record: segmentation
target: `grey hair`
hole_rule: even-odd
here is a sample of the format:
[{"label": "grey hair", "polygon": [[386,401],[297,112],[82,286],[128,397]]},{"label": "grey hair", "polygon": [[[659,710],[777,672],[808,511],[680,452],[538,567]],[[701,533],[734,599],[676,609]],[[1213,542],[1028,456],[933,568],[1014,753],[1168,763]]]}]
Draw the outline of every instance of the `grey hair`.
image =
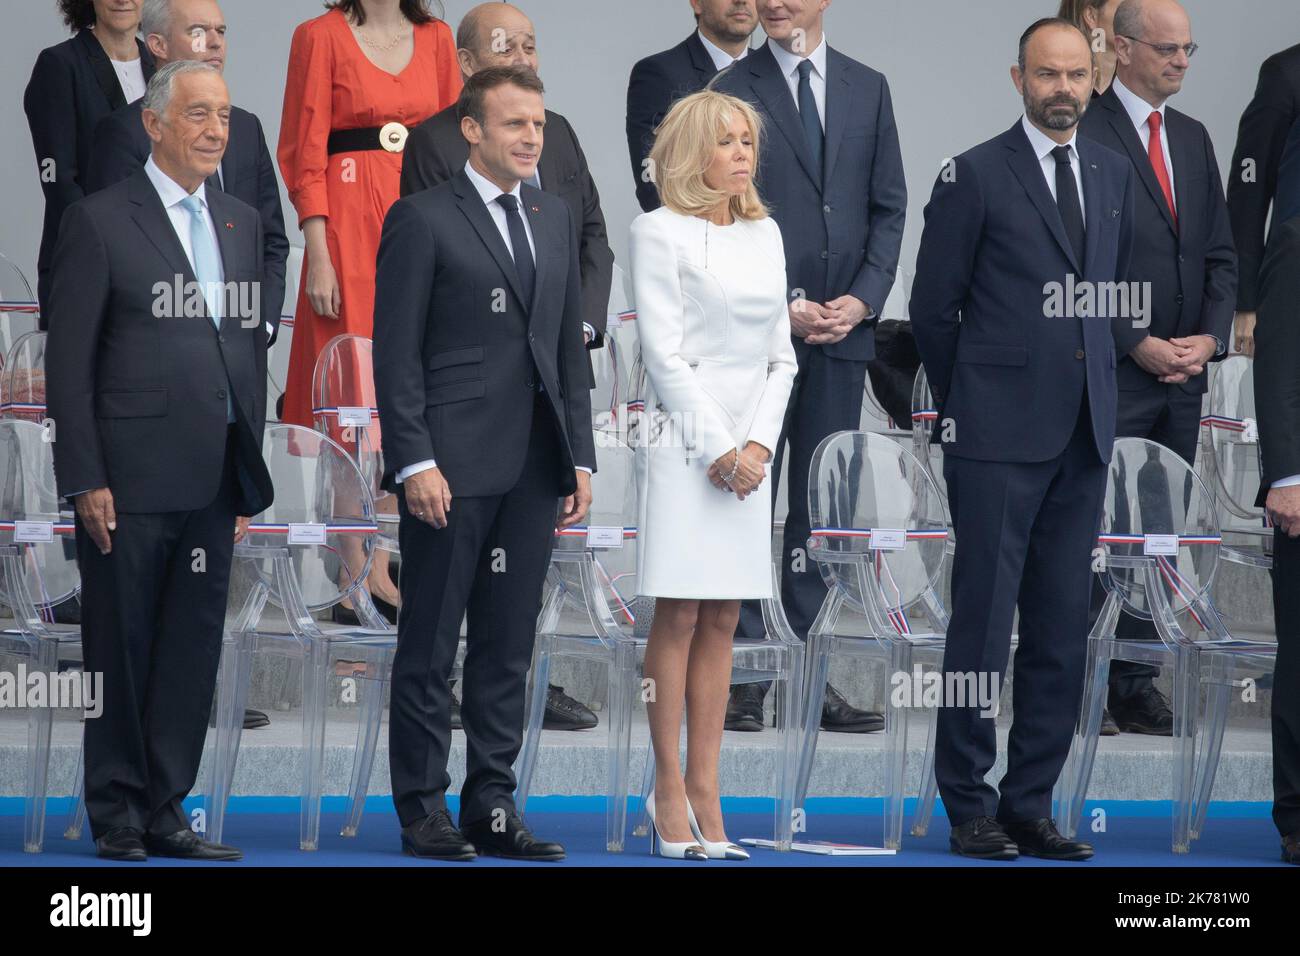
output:
[{"label": "grey hair", "polygon": [[173,15],[172,0],[143,0],[140,25],[140,32],[146,38],[153,33],[166,37],[170,29]]},{"label": "grey hair", "polygon": [[174,80],[178,76],[190,73],[210,72],[220,77],[220,71],[204,61],[177,60],[168,63],[157,71],[151,79],[142,101],[142,109],[149,110],[161,115],[165,112],[171,101],[174,89]]},{"label": "grey hair", "polygon": [[1124,0],[1117,9],[1113,21],[1114,34],[1129,37],[1140,37],[1144,31],[1145,21],[1145,4],[1140,0]]}]

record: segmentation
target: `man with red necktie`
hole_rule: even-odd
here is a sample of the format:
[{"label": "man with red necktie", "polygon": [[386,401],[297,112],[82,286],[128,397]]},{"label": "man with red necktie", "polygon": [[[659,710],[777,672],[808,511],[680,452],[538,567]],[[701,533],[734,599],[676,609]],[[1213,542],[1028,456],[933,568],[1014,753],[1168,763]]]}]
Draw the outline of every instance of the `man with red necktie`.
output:
[{"label": "man with red necktie", "polygon": [[[1165,105],[1180,90],[1195,49],[1188,14],[1176,0],[1125,0],[1115,13],[1116,78],[1111,87],[1093,103],[1081,122],[1080,133],[1130,158],[1143,185],[1137,192],[1136,237],[1128,281],[1146,285],[1145,314],[1120,315],[1112,323],[1118,361],[1118,436],[1146,438],[1169,448],[1191,464],[1195,459],[1203,394],[1208,387],[1207,362],[1225,356],[1231,331],[1237,284],[1237,263],[1223,187],[1209,133],[1201,123]],[[1166,698],[1154,687],[1157,667],[1116,660],[1110,670],[1109,730],[1162,735],[1172,733],[1172,714]],[[1156,640],[1152,623],[1124,615],[1118,624],[1118,637]]]}]

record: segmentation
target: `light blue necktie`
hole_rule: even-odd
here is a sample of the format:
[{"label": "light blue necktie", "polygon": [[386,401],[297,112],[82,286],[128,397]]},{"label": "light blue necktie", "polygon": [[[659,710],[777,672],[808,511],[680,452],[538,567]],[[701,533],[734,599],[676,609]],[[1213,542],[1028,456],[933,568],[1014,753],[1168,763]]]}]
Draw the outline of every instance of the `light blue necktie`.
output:
[{"label": "light blue necktie", "polygon": [[[215,327],[220,330],[224,300],[220,259],[208,224],[204,206],[197,196],[189,195],[179,203],[190,215],[190,240],[194,271],[203,293],[209,315]],[[233,423],[235,419],[229,386],[227,392],[227,423]]]}]

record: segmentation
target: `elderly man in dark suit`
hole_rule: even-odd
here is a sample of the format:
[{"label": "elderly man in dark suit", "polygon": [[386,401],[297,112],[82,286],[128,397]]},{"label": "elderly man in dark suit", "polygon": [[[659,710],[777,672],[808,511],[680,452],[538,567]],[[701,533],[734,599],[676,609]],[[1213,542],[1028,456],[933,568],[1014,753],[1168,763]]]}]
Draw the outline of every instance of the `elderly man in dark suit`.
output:
[{"label": "elderly man in dark suit", "polygon": [[[795,634],[805,637],[825,599],[826,585],[817,569],[801,559],[809,533],[807,496],[809,466],[818,443],[833,432],[859,427],[868,362],[874,357],[874,324],[893,285],[902,240],[907,198],[901,153],[888,84],[883,75],[828,46],[823,19],[831,0],[759,0],[757,9],[769,42],[714,80],[713,88],[747,100],[758,110],[767,127],[757,177],[758,186],[780,228],[786,250],[791,322],[799,369],[771,473],[776,481],[788,452],[788,506],[782,553],[782,601]],[[834,731],[873,732],[884,728],[883,716],[855,708],[828,685],[821,726]],[[746,684],[733,688],[727,719],[727,729],[762,730],[762,685]],[[738,634],[752,639],[764,633],[758,602],[744,602]]]},{"label": "elderly man in dark suit", "polygon": [[689,0],[697,21],[697,30],[676,46],[641,60],[632,68],[627,95],[626,134],[638,201],[643,211],[649,212],[659,207],[660,201],[648,160],[656,130],[676,100],[704,89],[717,73],[742,59],[750,52],[749,43],[758,21],[755,0]]},{"label": "elderly man in dark suit", "polygon": [[911,306],[913,329],[940,417],[934,439],[943,443],[944,470],[956,539],[951,614],[943,665],[945,681],[993,674],[999,688],[1007,665],[1014,614],[1021,613],[1015,679],[1015,717],[1009,737],[1007,770],[997,790],[984,781],[998,749],[994,721],[969,700],[946,700],[938,713],[935,772],[952,829],[949,846],[958,854],[989,859],[1015,859],[1020,853],[1077,861],[1092,857],[1092,847],[1061,837],[1050,817],[1051,793],[1070,747],[1083,685],[1092,564],[1116,422],[1116,353],[1108,316],[1055,312],[1050,291],[1125,280],[1134,239],[1135,175],[1128,160],[1076,133],[1092,93],[1092,58],[1087,37],[1070,21],[1053,18],[1034,23],[1023,36],[1012,77],[1025,102],[1025,116],[1006,132],[958,156],[940,176],[927,209]]},{"label": "elderly man in dark suit", "polygon": [[[1203,396],[1208,388],[1208,363],[1227,354],[1237,287],[1237,262],[1218,164],[1207,128],[1167,104],[1181,89],[1195,49],[1189,17],[1177,0],[1124,0],[1114,15],[1118,67],[1111,87],[1092,103],[1079,125],[1080,133],[1129,158],[1143,187],[1137,191],[1135,228],[1137,233],[1128,279],[1150,290],[1142,313],[1116,317],[1112,324],[1118,356],[1118,436],[1144,438],[1168,447],[1190,464],[1196,459]],[[1159,669],[1151,665],[1117,660],[1110,665],[1108,713],[1118,731],[1169,736],[1174,719],[1168,701],[1153,683]],[[1132,640],[1158,640],[1153,623],[1124,614],[1116,628],[1119,636]],[[1094,608],[1099,608],[1104,597],[1100,584],[1094,584]]]},{"label": "elderly man in dark suit", "polygon": [[1274,604],[1278,644],[1272,708],[1274,799],[1273,818],[1282,838],[1282,859],[1300,865],[1300,213],[1273,229],[1260,274],[1257,338],[1258,352],[1254,373],[1262,471],[1258,504],[1266,508],[1275,525],[1273,565]]},{"label": "elderly man in dark suit", "polygon": [[272,500],[271,479],[261,454],[265,401],[267,333],[259,314],[263,240],[256,210],[204,184],[224,154],[230,105],[222,75],[206,64],[181,61],[160,69],[147,88],[143,116],[153,144],[152,157],[133,177],[73,205],[65,215],[54,260],[50,329],[46,357],[49,411],[59,430],[53,453],[59,492],[75,502],[77,554],[82,583],[85,669],[103,673],[104,715],[85,724],[86,809],[101,857],[143,861],[148,854],[196,859],[239,859],[239,850],[207,842],[191,831],[181,803],[196,780],[220,656],[233,545]]},{"label": "elderly man in dark suit", "polygon": [[[530,184],[564,200],[578,228],[584,338],[588,351],[603,346],[614,259],[608,243],[600,197],[575,132],[564,116],[547,109],[546,145]],[[534,25],[524,13],[509,3],[492,2],[473,7],[461,20],[457,33],[458,57],[465,79],[485,67],[515,65],[538,71],[539,60]],[[456,104],[416,126],[408,139],[403,160],[401,191],[403,196],[449,181],[464,168],[470,148],[462,132]],[[571,731],[591,729],[599,722],[594,712],[553,684],[548,687],[544,728]],[[459,708],[453,708],[453,727],[460,724]]]},{"label": "elderly man in dark suit", "polygon": [[[390,746],[393,792],[407,854],[465,861],[481,852],[519,859],[561,860],[564,847],[536,839],[515,811],[513,764],[522,742],[525,691],[542,592],[556,529],[580,523],[589,508],[595,456],[581,323],[581,286],[576,225],[565,201],[528,185],[541,154],[546,120],[542,84],[533,70],[519,66],[482,69],[467,79],[459,104],[470,159],[450,181],[398,200],[386,217],[378,258],[374,353],[376,392],[385,450],[384,487],[398,495],[402,565],[398,648],[393,666]],[[466,779],[460,794],[460,830],[453,826],[446,805],[450,735],[450,673],[466,611],[468,618],[462,717],[468,745]]]},{"label": "elderly man in dark suit", "polygon": [[1254,330],[1259,296],[1259,276],[1271,222],[1274,228],[1300,214],[1300,43],[1267,58],[1260,68],[1255,95],[1241,117],[1238,138],[1229,175],[1227,195],[1240,271],[1235,328],[1236,346],[1245,354],[1254,355]]},{"label": "elderly man in dark suit", "polygon": [[[278,181],[259,118],[248,111],[231,106],[228,146],[221,164],[206,185],[221,190],[258,210],[262,221],[264,272],[261,310],[274,343],[284,300],[286,262],[290,247],[284,226]],[[217,0],[143,0],[141,28],[149,50],[159,66],[179,60],[193,60],[207,63],[222,72],[227,51],[226,24]],[[140,102],[121,107],[97,124],[86,174],[86,192],[91,193],[129,177],[143,165],[150,153],[150,141],[141,119]]]}]

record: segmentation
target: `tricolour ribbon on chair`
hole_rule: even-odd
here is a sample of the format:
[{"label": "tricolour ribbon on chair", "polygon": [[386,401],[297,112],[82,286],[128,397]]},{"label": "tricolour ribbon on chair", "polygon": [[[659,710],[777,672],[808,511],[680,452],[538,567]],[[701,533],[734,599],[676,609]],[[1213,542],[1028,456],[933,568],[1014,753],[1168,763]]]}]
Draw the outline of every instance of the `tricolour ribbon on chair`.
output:
[{"label": "tricolour ribbon on chair", "polygon": [[[1197,612],[1195,601],[1197,590],[1178,570],[1176,565],[1165,555],[1152,555],[1163,578],[1177,597],[1186,605],[1193,618],[1201,628],[1205,628],[1205,622]],[[1177,535],[1178,547],[1212,545],[1217,546],[1222,543],[1222,535]],[[1105,545],[1121,544],[1146,545],[1147,535],[1099,534],[1098,543]]]},{"label": "tricolour ribbon on chair", "polygon": [[[635,616],[631,608],[631,602],[624,598],[617,585],[618,580],[633,574],[629,572],[614,576],[609,575],[599,558],[593,552],[593,558],[596,568],[613,597],[618,611],[631,624],[635,624]],[[582,537],[585,541],[589,536],[590,526],[575,526],[570,528],[556,529],[555,536],[561,538],[571,538]],[[639,535],[636,527],[626,527],[610,526],[610,530],[619,530],[623,540],[633,540]]]},{"label": "tricolour ribbon on chair", "polygon": [[12,411],[37,414],[44,414],[47,410],[47,405],[43,403],[9,402],[0,403],[0,412],[7,412]]},{"label": "tricolour ribbon on chair", "polygon": [[[877,581],[881,582],[882,571],[898,598],[896,606],[886,601],[886,613],[896,632],[901,635],[907,635],[911,633],[909,624],[901,608],[902,599],[901,590],[897,585],[887,562],[883,560],[884,549],[874,549],[873,566]],[[810,529],[810,536],[814,538],[818,537],[866,540],[870,541],[873,529],[867,528],[863,529],[819,527]],[[910,529],[905,531],[905,541],[946,541],[949,535],[948,529]]]},{"label": "tricolour ribbon on chair", "polygon": [[39,314],[39,304],[33,301],[15,300],[0,300],[0,312],[14,312],[32,314]]}]

